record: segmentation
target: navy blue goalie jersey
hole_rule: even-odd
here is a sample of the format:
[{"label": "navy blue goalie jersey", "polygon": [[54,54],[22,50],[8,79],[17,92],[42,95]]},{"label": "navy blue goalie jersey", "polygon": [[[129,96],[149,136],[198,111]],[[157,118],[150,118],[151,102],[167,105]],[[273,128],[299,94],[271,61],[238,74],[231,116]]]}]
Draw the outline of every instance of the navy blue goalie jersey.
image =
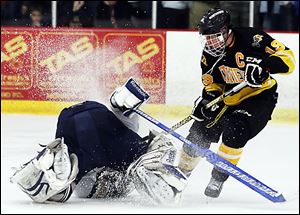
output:
[{"label": "navy blue goalie jersey", "polygon": [[70,153],[74,153],[78,156],[79,164],[79,173],[76,179],[77,183],[86,173],[95,168],[108,167],[118,171],[125,171],[132,162],[147,151],[148,146],[147,142],[143,142],[141,137],[122,123],[113,112],[108,109],[105,105],[92,101],[87,101],[64,109],[60,114],[58,120],[56,134],[56,138],[64,138],[64,142],[68,147]]}]

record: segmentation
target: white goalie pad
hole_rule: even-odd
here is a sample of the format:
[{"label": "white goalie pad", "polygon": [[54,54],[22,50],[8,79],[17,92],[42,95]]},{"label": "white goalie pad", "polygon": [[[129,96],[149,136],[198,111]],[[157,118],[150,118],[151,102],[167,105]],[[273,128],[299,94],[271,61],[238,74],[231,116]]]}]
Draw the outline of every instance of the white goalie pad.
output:
[{"label": "white goalie pad", "polygon": [[185,179],[180,179],[173,175],[169,173],[165,173],[157,172],[149,170],[142,166],[137,167],[134,175],[132,176],[135,187],[139,194],[146,198],[147,198],[155,203],[160,204],[176,204],[180,202],[181,198],[182,192],[186,186],[187,182]]},{"label": "white goalie pad", "polygon": [[131,175],[133,181],[136,189],[141,195],[152,200],[156,203],[163,204],[171,204],[180,202],[182,192],[185,188],[187,183],[187,179],[185,175],[179,170],[178,166],[180,153],[179,152],[174,145],[171,139],[167,138],[164,134],[158,134],[153,140],[150,145],[147,153],[143,155],[136,161],[130,165],[127,171],[129,175]]},{"label": "white goalie pad", "polygon": [[63,139],[56,139],[56,140],[47,145],[37,156],[24,165],[14,173],[10,180],[13,183],[18,184],[22,191],[29,195],[34,201],[39,202],[44,202],[55,195],[64,190],[68,188],[70,184],[74,181],[78,173],[78,160],[76,155],[72,153],[69,157],[67,145],[63,144]]}]

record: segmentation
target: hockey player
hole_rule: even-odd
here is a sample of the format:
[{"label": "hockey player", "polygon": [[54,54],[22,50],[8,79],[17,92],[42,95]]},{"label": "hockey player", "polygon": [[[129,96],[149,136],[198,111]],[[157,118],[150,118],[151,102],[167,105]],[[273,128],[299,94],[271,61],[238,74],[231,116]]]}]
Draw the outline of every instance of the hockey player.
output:
[{"label": "hockey player", "polygon": [[129,194],[135,187],[139,193],[159,203],[167,203],[174,202],[179,196],[185,185],[185,181],[174,176],[167,172],[163,164],[173,165],[170,161],[170,156],[175,157],[177,151],[171,140],[162,134],[152,131],[146,141],[137,134],[138,126],[138,116],[132,112],[132,108],[136,108],[149,99],[149,95],[132,79],[129,79],[126,84],[115,90],[110,99],[112,106],[110,110],[102,104],[92,101],[87,101],[64,109],[60,114],[58,120],[55,140],[47,145],[41,152],[18,170],[12,176],[11,181],[16,184],[36,202],[52,201],[63,202],[67,201],[73,192],[80,198],[108,198],[123,197]]},{"label": "hockey player", "polygon": [[[210,9],[201,19],[199,25],[199,30],[202,44],[204,49],[201,60],[202,76],[202,80],[204,87],[201,96],[196,100],[192,115],[194,122],[189,131],[187,139],[203,148],[209,148],[212,142],[218,142],[222,133],[222,142],[219,147],[217,154],[236,166],[241,157],[244,146],[264,128],[269,120],[271,120],[271,116],[277,102],[277,85],[276,80],[271,76],[274,74],[289,74],[294,70],[295,64],[295,60],[292,51],[278,40],[274,39],[265,32],[249,27],[234,27],[230,25],[230,16],[227,11],[220,9]],[[227,179],[229,175],[214,167],[212,171],[210,181],[204,192],[206,196],[217,198],[222,189],[224,183]],[[187,145],[184,145],[179,165],[180,169],[187,175],[190,175],[198,163],[200,159]],[[246,86],[235,94],[224,99],[222,103],[215,105],[209,109],[203,108],[206,104],[226,91],[231,89],[241,82],[247,82]]]}]

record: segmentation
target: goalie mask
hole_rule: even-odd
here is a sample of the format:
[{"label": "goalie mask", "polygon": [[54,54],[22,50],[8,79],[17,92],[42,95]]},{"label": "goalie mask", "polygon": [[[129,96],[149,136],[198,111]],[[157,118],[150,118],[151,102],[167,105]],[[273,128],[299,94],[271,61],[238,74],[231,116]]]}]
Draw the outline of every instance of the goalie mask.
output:
[{"label": "goalie mask", "polygon": [[225,50],[225,45],[228,35],[227,35],[225,39],[223,35],[228,34],[229,31],[228,30],[230,26],[230,16],[228,12],[224,10],[220,9],[211,9],[202,17],[199,24],[198,25],[200,36],[201,44],[204,50],[205,51],[211,55],[215,57],[217,57],[223,54]]}]

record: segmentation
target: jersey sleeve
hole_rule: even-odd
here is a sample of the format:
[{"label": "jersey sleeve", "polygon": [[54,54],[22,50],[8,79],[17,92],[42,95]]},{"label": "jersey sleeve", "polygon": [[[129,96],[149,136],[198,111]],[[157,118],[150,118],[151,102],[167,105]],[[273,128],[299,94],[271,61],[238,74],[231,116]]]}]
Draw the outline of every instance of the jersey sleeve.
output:
[{"label": "jersey sleeve", "polygon": [[[265,32],[261,32],[261,34],[254,35],[257,37],[257,41],[258,43],[260,39],[261,40],[261,46],[262,50],[266,55],[265,64],[267,69],[270,73],[271,74],[277,74],[279,73],[284,74],[288,74],[292,72],[295,68],[295,58],[293,52],[281,42],[273,38],[268,34]],[[259,36],[263,37],[259,38]]]},{"label": "jersey sleeve", "polygon": [[114,114],[126,127],[130,129],[136,133],[138,133],[139,127],[139,116],[137,114],[133,113],[130,117],[131,118],[124,116],[124,115],[120,110],[111,106],[110,105],[110,109]]}]

